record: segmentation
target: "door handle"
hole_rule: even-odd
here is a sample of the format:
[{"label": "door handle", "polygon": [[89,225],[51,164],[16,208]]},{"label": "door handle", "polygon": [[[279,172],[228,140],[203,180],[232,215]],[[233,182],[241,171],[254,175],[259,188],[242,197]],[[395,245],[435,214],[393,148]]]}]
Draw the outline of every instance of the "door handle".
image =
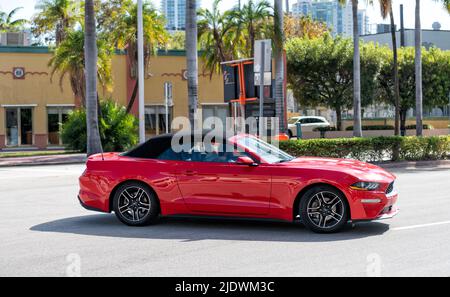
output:
[{"label": "door handle", "polygon": [[198,172],[189,170],[184,173],[188,176],[193,176],[197,174],[197,173]]}]

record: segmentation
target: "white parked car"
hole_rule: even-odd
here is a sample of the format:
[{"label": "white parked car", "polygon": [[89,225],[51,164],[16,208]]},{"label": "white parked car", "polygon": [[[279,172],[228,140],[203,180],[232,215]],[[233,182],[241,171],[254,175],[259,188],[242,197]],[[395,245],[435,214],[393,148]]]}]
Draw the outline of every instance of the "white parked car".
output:
[{"label": "white parked car", "polygon": [[315,129],[320,128],[327,128],[331,126],[329,122],[323,117],[309,116],[304,116],[300,117],[296,117],[290,118],[288,122],[289,136],[290,138],[295,137],[297,137],[297,123],[301,123],[302,131],[303,132],[313,132]]}]

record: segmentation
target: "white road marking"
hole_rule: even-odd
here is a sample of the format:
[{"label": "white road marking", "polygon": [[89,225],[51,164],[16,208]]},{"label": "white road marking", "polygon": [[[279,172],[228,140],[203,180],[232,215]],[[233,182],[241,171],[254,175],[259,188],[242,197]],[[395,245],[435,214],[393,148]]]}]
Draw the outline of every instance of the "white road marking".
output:
[{"label": "white road marking", "polygon": [[415,225],[403,227],[393,228],[392,231],[401,231],[417,229],[431,227],[437,226],[446,225],[450,224],[450,221],[445,221],[441,222],[431,223],[427,224]]}]

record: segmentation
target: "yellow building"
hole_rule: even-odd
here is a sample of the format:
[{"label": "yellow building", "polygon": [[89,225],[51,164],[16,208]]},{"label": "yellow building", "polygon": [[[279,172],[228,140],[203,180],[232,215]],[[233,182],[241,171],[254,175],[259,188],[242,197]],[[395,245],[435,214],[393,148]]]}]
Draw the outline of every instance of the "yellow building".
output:
[{"label": "yellow building", "polygon": [[[59,136],[59,124],[65,120],[68,113],[77,106],[67,77],[64,81],[62,90],[59,85],[59,75],[55,74],[52,82],[48,65],[51,55],[47,47],[0,47],[0,149],[49,148],[62,146]],[[173,86],[173,105],[170,109],[170,117],[187,116],[188,108],[187,83],[185,79],[186,60],[184,51],[159,52],[158,57],[152,57],[149,76],[145,83],[146,125],[147,135],[162,134],[165,130],[164,83],[169,81]],[[199,102],[201,110],[204,116],[215,116],[226,117],[229,112],[228,104],[224,103],[224,89],[222,77],[216,74],[211,80],[209,74],[200,74],[199,81]],[[113,66],[114,89],[111,94],[101,94],[105,97],[111,97],[122,105],[127,105],[130,96],[134,88],[134,82],[131,78],[126,55],[117,54],[112,58]],[[199,68],[202,69],[201,58]]]}]

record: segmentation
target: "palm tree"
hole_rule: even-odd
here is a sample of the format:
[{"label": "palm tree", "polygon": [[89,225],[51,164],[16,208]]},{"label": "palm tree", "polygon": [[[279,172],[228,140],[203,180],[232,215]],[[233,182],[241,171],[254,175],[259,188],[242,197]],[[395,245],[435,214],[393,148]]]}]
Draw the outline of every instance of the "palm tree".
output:
[{"label": "palm tree", "polygon": [[[85,66],[85,54],[84,49],[85,33],[83,29],[80,30],[68,32],[65,40],[58,46],[49,62],[49,66],[52,68],[51,73],[51,80],[57,72],[60,75],[59,80],[59,84],[62,90],[65,77],[69,77],[70,84],[76,100],[79,104],[85,106],[86,104],[86,99],[85,95],[86,91],[86,80],[84,68]],[[112,87],[111,57],[113,50],[105,40],[105,38],[100,38],[97,40],[98,50],[98,59],[97,64],[98,72],[98,79],[100,83],[106,90],[111,91]]]},{"label": "palm tree", "polygon": [[[138,89],[137,68],[138,61],[137,60],[137,4],[130,0],[109,0],[101,3],[98,21],[99,26],[105,34],[112,34],[111,42],[119,49],[126,50],[131,65],[130,70],[130,77],[136,80],[135,88],[129,102],[127,110],[130,112],[135,101]],[[159,46],[163,47],[169,41],[169,36],[165,28],[165,20],[149,1],[143,1],[143,8],[144,38],[144,54],[145,68],[148,73],[149,64],[151,55],[155,55]]]},{"label": "palm tree", "polygon": [[56,45],[59,45],[66,37],[69,30],[73,28],[76,23],[82,21],[82,15],[77,9],[76,2],[72,0],[40,0],[36,6],[36,9],[41,11],[32,18],[32,30],[35,36],[38,36],[46,34],[50,34],[54,36]]},{"label": "palm tree", "polygon": [[85,0],[85,55],[86,89],[86,110],[87,132],[87,155],[90,156],[99,153],[103,152],[99,130],[98,115],[97,77],[97,59],[98,61],[97,53],[98,53],[96,37],[96,22],[94,4],[94,0]]},{"label": "palm tree", "polygon": [[237,36],[242,36],[246,37],[246,43],[245,52],[247,57],[254,57],[254,45],[256,39],[262,39],[270,35],[273,30],[270,20],[272,19],[271,6],[267,0],[262,0],[256,3],[254,0],[249,0],[248,3],[244,4],[242,8],[235,7],[231,12],[234,20],[237,33]]},{"label": "palm tree", "polygon": [[274,29],[275,59],[275,93],[276,111],[279,116],[279,125],[281,133],[285,133],[287,129],[285,121],[285,111],[284,76],[284,34],[283,5],[282,0],[275,0],[274,11]]},{"label": "palm tree", "polygon": [[215,73],[219,73],[221,68],[221,63],[227,61],[233,60],[234,57],[238,55],[236,48],[237,48],[233,32],[233,25],[229,11],[221,14],[219,6],[223,0],[214,0],[212,10],[205,9],[201,9],[198,13],[199,20],[198,23],[199,39],[201,48],[203,52],[203,57],[205,61],[204,68],[210,71],[211,76]]},{"label": "palm tree", "polygon": [[285,0],[286,7],[286,11],[287,15],[290,15],[290,5],[289,0]]},{"label": "palm tree", "polygon": [[[359,27],[358,14],[358,10],[359,0],[351,0],[353,21],[353,38],[354,48],[353,69],[354,101],[354,125],[353,137],[362,137],[362,131],[361,108],[361,73],[360,50]],[[338,0],[342,4],[346,4],[348,0]]]},{"label": "palm tree", "polygon": [[15,20],[13,19],[19,10],[24,9],[21,7],[17,7],[8,13],[0,11],[0,32],[13,32],[22,29],[23,27],[28,21],[24,19],[17,19]]},{"label": "palm tree", "polygon": [[[400,135],[400,101],[401,103],[400,96],[399,69],[398,68],[398,54],[397,41],[393,8],[393,0],[379,0],[382,18],[385,19],[389,16],[391,25],[391,30],[393,50],[394,74],[394,85],[395,119],[395,135]],[[404,127],[401,128],[404,130]]]},{"label": "palm tree", "polygon": [[416,0],[415,21],[415,67],[416,89],[416,136],[423,136],[423,97],[422,68],[422,40],[421,17],[421,7],[420,9],[421,2],[420,0]]},{"label": "palm tree", "polygon": [[198,105],[198,52],[197,48],[198,42],[197,13],[197,5],[196,0],[186,0],[186,43],[187,73],[188,98],[189,108],[189,118],[191,125],[191,129],[194,129],[195,119],[195,115],[197,111]]}]

